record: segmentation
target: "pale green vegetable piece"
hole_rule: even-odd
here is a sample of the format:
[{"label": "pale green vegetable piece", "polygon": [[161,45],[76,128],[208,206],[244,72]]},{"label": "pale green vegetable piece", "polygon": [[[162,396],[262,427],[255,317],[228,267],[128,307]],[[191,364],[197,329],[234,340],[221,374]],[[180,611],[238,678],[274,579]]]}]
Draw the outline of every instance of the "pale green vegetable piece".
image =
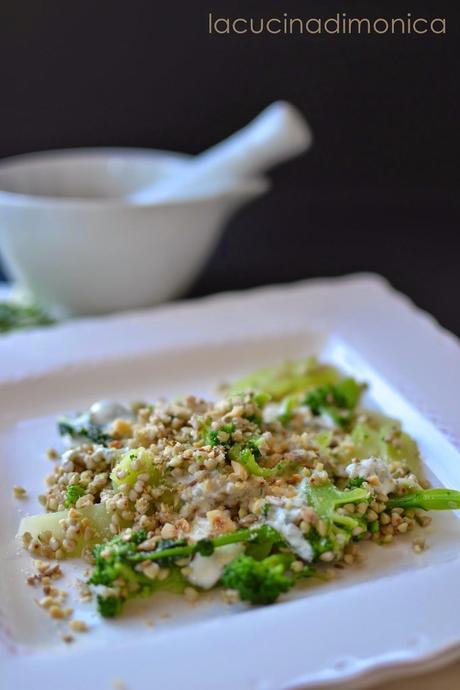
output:
[{"label": "pale green vegetable piece", "polygon": [[[68,518],[68,510],[63,511],[53,512],[27,516],[21,519],[18,531],[17,536],[20,537],[27,532],[34,538],[38,538],[43,532],[51,532],[52,536],[62,541],[64,535],[60,521]],[[94,537],[89,543],[79,539],[77,543],[77,548],[71,554],[72,557],[80,555],[83,546],[93,545],[112,536],[109,529],[111,517],[106,510],[105,504],[103,503],[79,509],[78,512],[83,516],[89,519],[94,532]]]},{"label": "pale green vegetable piece", "polygon": [[419,452],[417,444],[409,435],[401,431],[400,423],[380,415],[372,415],[367,422],[356,425],[351,435],[354,446],[354,457],[361,459],[376,456],[388,462],[397,461],[404,463],[413,472],[418,476],[422,476],[422,470]]},{"label": "pale green vegetable piece", "polygon": [[[161,472],[154,464],[154,457],[152,452],[144,448],[140,448],[127,451],[121,455],[110,475],[115,491],[122,485],[134,486],[140,474],[148,474],[150,478],[149,483],[153,485],[158,485],[161,478]],[[133,463],[136,463],[136,469],[133,468]],[[121,478],[118,473],[122,473]]]},{"label": "pale green vegetable piece", "polygon": [[306,360],[286,362],[276,367],[261,369],[235,382],[229,389],[229,395],[243,392],[249,389],[269,393],[273,401],[278,401],[289,395],[306,391],[318,386],[336,383],[340,378],[340,374],[333,366],[319,364],[315,358],[309,358]]},{"label": "pale green vegetable piece", "polygon": [[315,440],[319,446],[321,451],[326,451],[330,444],[333,436],[332,430],[326,430],[316,435]]}]

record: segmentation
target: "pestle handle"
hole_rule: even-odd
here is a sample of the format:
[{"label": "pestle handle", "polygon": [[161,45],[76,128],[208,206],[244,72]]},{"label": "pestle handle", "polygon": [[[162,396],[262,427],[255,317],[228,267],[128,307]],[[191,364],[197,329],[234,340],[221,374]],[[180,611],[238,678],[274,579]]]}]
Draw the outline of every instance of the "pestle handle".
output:
[{"label": "pestle handle", "polygon": [[312,141],[311,131],[304,117],[297,108],[285,101],[277,101],[270,105],[245,127],[191,160],[184,168],[183,173],[164,178],[151,187],[139,191],[130,196],[130,201],[137,203],[152,203],[171,199],[190,188],[216,176],[227,177],[248,177],[257,175],[280,163],[303,152],[308,149]]}]

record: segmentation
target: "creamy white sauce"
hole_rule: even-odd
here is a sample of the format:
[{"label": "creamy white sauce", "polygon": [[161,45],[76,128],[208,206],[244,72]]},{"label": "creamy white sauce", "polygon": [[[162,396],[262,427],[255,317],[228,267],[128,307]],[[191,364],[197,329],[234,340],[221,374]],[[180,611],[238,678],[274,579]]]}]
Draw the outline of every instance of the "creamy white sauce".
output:
[{"label": "creamy white sauce", "polygon": [[100,400],[92,404],[88,411],[88,417],[91,422],[99,426],[105,426],[111,424],[116,419],[125,419],[129,420],[133,419],[133,413],[128,409],[122,405],[120,403],[108,400]]},{"label": "creamy white sauce", "polygon": [[379,486],[375,487],[379,493],[388,494],[394,491],[396,487],[396,484],[389,470],[387,463],[382,459],[374,457],[370,457],[351,464],[346,467],[346,474],[352,479],[359,477],[366,479],[372,476],[376,476],[379,481]]},{"label": "creamy white sauce", "polygon": [[210,589],[218,582],[223,573],[225,566],[241,554],[244,550],[243,544],[239,543],[235,544],[231,544],[217,548],[211,556],[205,557],[200,554],[196,554],[189,565],[190,572],[186,578],[193,584],[204,589]]},{"label": "creamy white sauce", "polygon": [[295,553],[299,555],[302,560],[309,562],[313,560],[313,550],[308,540],[307,540],[298,526],[294,524],[293,520],[298,519],[299,515],[299,508],[289,509],[278,507],[271,510],[265,522],[279,532]]},{"label": "creamy white sauce", "polygon": [[[77,427],[85,427],[91,424],[95,425],[100,428],[103,432],[107,433],[110,429],[111,424],[117,419],[125,419],[129,421],[134,421],[134,416],[133,412],[119,403],[107,400],[101,400],[94,402],[87,411],[73,418],[72,421]],[[66,434],[64,438],[65,444],[71,448],[81,444],[87,443],[88,439],[84,436]]]},{"label": "creamy white sauce", "polygon": [[188,535],[192,541],[197,541],[201,539],[207,538],[210,534],[211,530],[211,526],[208,519],[203,517],[197,517],[192,522],[190,531]]},{"label": "creamy white sauce", "polygon": [[[97,445],[90,453],[87,452],[84,454],[89,455],[95,460],[103,459],[111,463],[120,453],[120,450]],[[84,452],[80,446],[69,448],[62,455],[62,461],[64,464],[68,461],[72,461],[80,456]]]},{"label": "creamy white sauce", "polygon": [[338,424],[334,420],[327,412],[323,412],[320,416],[315,418],[315,421],[319,422],[320,426],[324,427],[324,428],[332,430],[337,428]]},{"label": "creamy white sauce", "polygon": [[402,478],[396,478],[395,483],[396,487],[408,490],[418,490],[422,488],[416,476],[412,473]]}]

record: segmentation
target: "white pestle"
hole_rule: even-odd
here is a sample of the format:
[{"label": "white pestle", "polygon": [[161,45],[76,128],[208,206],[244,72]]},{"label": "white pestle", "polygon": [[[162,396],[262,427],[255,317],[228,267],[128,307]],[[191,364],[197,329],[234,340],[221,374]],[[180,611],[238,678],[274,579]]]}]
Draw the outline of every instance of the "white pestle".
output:
[{"label": "white pestle", "polygon": [[277,101],[270,105],[246,126],[226,139],[197,156],[184,166],[184,171],[170,176],[165,176],[151,186],[137,191],[126,197],[129,202],[142,204],[169,201],[187,194],[190,190],[219,178],[227,179],[246,178],[257,175],[282,162],[302,153],[308,149],[312,141],[312,133],[304,117],[297,108],[285,101]]}]

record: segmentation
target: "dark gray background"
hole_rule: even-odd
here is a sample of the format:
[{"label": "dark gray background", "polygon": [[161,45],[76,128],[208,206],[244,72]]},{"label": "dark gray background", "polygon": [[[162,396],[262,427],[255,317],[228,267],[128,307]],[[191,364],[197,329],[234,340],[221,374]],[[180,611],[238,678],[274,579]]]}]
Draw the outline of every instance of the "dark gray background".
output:
[{"label": "dark gray background", "polygon": [[[270,102],[281,97],[291,100],[305,112],[315,132],[315,146],[309,154],[275,171],[273,193],[246,209],[232,222],[214,256],[189,295],[323,275],[333,275],[360,270],[379,271],[450,328],[460,334],[458,203],[459,119],[459,39],[457,2],[352,1],[260,0],[237,2],[214,0],[90,2],[3,0],[0,6],[0,156],[47,148],[100,145],[150,146],[197,153],[244,124]],[[448,36],[296,36],[208,36],[207,11],[221,16],[270,15],[328,16],[344,11],[353,16],[448,16]]]}]

